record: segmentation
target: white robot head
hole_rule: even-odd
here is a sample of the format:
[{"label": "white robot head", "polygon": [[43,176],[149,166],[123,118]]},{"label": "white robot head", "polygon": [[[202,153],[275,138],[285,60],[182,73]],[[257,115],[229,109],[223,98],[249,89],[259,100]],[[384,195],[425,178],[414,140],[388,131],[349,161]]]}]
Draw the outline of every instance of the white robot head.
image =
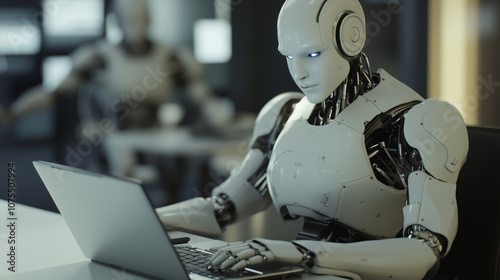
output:
[{"label": "white robot head", "polygon": [[114,0],[112,8],[116,15],[118,24],[124,35],[123,39],[125,44],[132,45],[140,44],[147,40],[149,24],[149,13],[147,0]]},{"label": "white robot head", "polygon": [[358,0],[311,0],[307,1],[301,0],[286,0],[279,14],[277,27],[278,31],[278,50],[286,57],[290,73],[297,85],[304,93],[309,101],[316,104],[325,100],[348,76],[350,69],[349,61],[361,54],[366,38],[366,28],[364,13]]}]

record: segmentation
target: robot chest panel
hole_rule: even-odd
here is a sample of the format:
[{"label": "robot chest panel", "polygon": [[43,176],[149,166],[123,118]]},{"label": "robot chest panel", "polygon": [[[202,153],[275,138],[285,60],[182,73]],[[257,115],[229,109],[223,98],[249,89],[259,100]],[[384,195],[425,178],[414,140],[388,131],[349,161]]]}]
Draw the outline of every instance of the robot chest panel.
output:
[{"label": "robot chest panel", "polygon": [[169,73],[166,54],[154,51],[147,55],[136,57],[131,57],[124,54],[123,50],[107,50],[106,55],[105,67],[100,78],[99,82],[105,86],[108,93],[112,95],[112,98],[125,100],[129,102],[134,102],[139,104],[142,102],[165,102],[170,98],[173,82]]},{"label": "robot chest panel", "polygon": [[292,216],[306,216],[320,220],[329,221],[335,220],[357,230],[362,231],[373,236],[389,236],[394,235],[399,231],[402,221],[402,215],[401,210],[404,205],[406,196],[405,191],[398,191],[377,181],[373,173],[366,151],[363,134],[337,122],[333,122],[324,126],[312,126],[305,120],[297,120],[286,124],[275,145],[268,168],[268,176],[271,195],[278,211],[287,213]]}]

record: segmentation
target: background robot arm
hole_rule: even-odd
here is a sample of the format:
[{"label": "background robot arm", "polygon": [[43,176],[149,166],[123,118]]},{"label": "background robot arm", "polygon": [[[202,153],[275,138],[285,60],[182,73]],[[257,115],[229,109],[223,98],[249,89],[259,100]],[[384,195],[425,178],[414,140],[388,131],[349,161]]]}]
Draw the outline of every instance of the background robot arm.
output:
[{"label": "background robot arm", "polygon": [[228,179],[212,191],[211,198],[197,198],[155,209],[164,225],[168,228],[176,228],[204,234],[216,235],[221,233],[225,226],[233,222],[251,215],[265,209],[271,201],[268,193],[266,175],[266,170],[270,155],[275,141],[293,109],[294,104],[304,96],[300,93],[285,93],[275,97],[264,106],[257,118],[248,152],[239,168],[233,172]]},{"label": "background robot arm", "polygon": [[48,107],[54,103],[57,97],[67,94],[74,94],[77,90],[85,81],[93,70],[102,67],[102,60],[99,58],[98,51],[95,44],[92,44],[83,46],[75,51],[72,55],[72,60],[73,66],[70,73],[65,78],[58,86],[57,88],[51,91],[47,90],[41,85],[34,86],[25,92],[11,105],[10,112],[11,115],[16,118],[31,112]]}]

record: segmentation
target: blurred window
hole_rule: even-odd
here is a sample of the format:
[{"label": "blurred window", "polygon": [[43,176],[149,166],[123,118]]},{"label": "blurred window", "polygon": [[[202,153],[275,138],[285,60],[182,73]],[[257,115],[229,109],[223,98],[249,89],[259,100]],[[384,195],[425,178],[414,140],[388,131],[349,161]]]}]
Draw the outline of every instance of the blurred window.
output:
[{"label": "blurred window", "polygon": [[41,34],[39,26],[29,20],[35,12],[30,9],[3,9],[0,12],[0,55],[29,55],[39,53],[41,46]]},{"label": "blurred window", "polygon": [[44,0],[42,6],[44,14],[44,19],[43,23],[44,31],[44,35],[51,37],[89,37],[98,36],[102,33],[104,21],[104,0],[73,0],[69,1],[49,0]]}]

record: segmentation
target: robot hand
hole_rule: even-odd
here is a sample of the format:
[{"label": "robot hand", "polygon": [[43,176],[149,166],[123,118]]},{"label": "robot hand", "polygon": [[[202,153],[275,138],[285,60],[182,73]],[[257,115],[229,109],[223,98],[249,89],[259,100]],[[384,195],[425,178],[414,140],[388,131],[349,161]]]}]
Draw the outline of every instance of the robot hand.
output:
[{"label": "robot hand", "polygon": [[232,243],[218,250],[214,255],[209,262],[212,268],[239,270],[244,268],[249,265],[257,264],[276,261],[292,264],[299,264],[310,261],[313,257],[303,248],[298,246],[291,242],[262,239],[255,239],[250,241]]},{"label": "robot hand", "polygon": [[159,208],[156,209],[157,214],[164,225],[168,230],[176,229],[185,230],[198,233],[204,235],[210,235],[215,236],[221,234],[222,232],[221,228],[218,223],[215,215],[214,204],[212,200],[198,197],[171,205]]}]

